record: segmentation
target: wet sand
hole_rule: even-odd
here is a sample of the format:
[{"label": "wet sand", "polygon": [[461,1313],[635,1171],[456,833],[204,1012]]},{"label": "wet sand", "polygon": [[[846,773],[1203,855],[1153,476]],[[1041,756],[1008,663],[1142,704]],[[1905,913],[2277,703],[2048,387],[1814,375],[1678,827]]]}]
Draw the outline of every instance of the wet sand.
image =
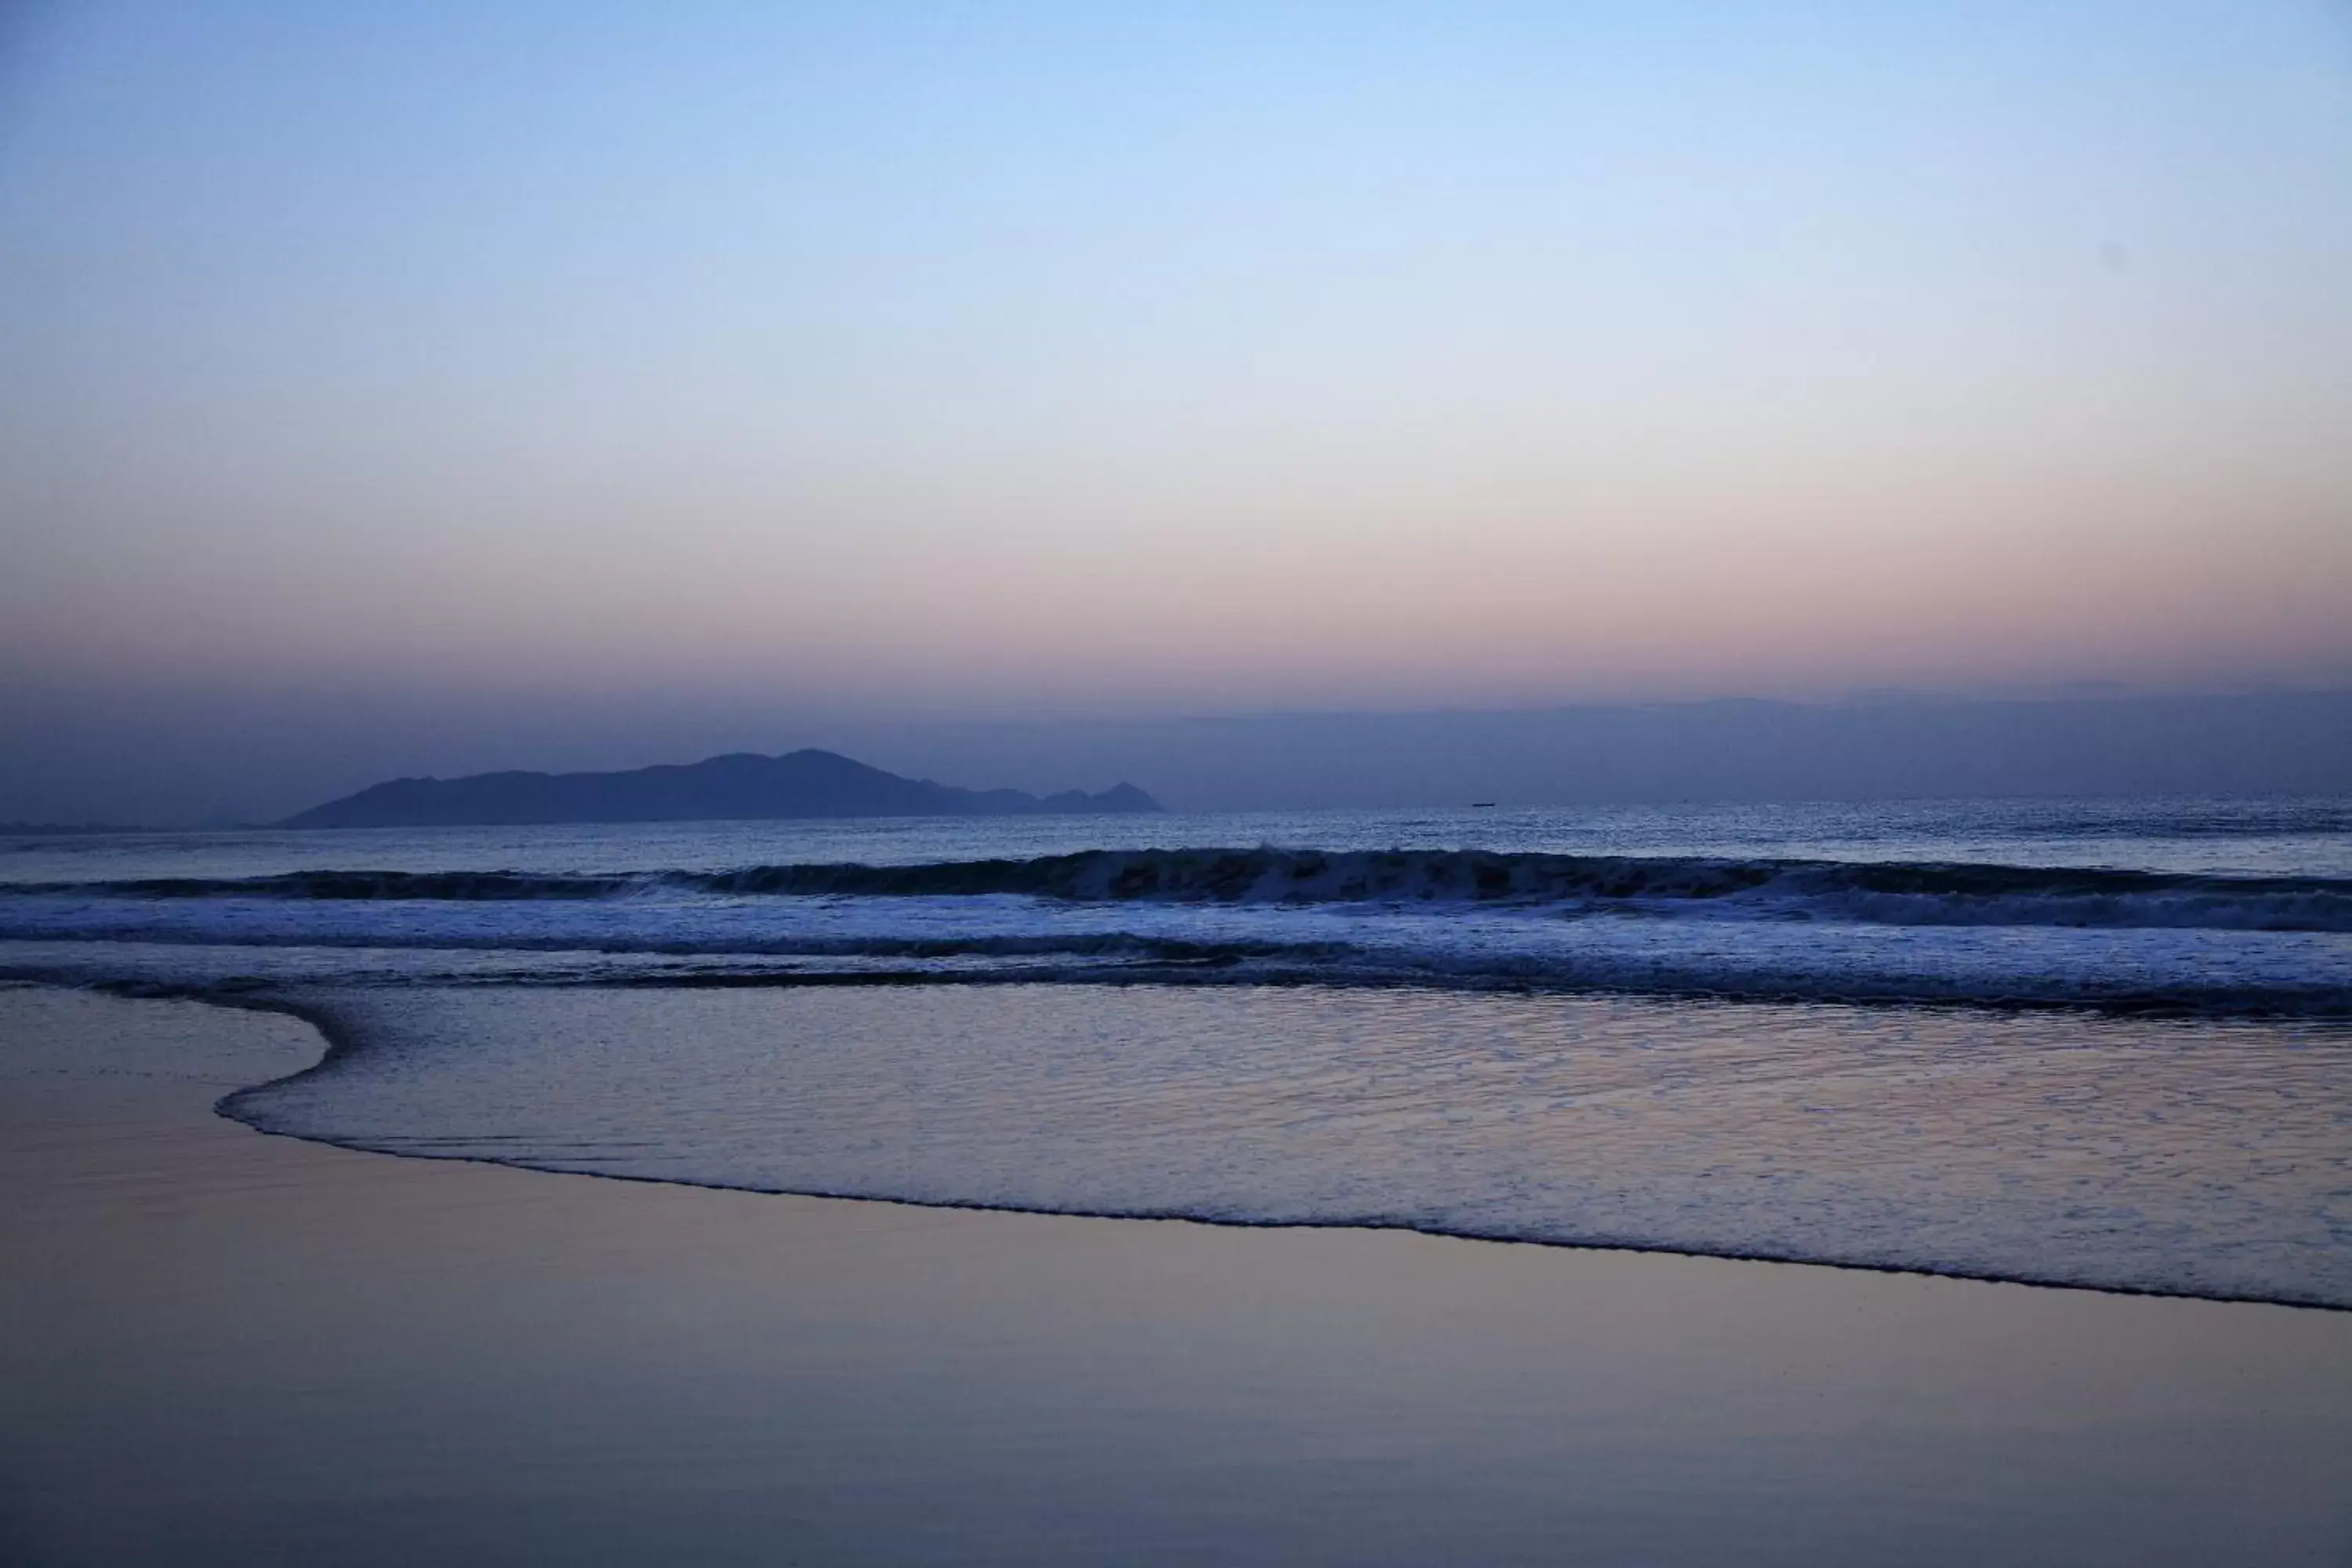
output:
[{"label": "wet sand", "polygon": [[305,1025],[273,1015],[21,988],[0,996],[0,1563],[1021,1562],[2340,1563],[2352,1559],[2352,1314],[2137,1298],[1795,1267],[1482,1244],[1391,1233],[1283,1231],[951,1211],[696,1190],[364,1154],[260,1135],[210,1112],[220,1093],[309,1065],[320,1045]]}]

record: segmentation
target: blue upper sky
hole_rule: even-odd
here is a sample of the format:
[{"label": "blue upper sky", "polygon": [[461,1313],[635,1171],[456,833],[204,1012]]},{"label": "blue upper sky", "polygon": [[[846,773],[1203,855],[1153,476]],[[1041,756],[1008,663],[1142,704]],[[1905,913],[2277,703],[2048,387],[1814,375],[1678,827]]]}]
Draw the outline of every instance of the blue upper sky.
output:
[{"label": "blue upper sky", "polygon": [[2328,3],[1997,5],[146,5],[86,1],[12,9],[0,37],[0,652],[21,683],[82,695],[181,689],[758,691],[814,709],[977,715],[1483,704],[1596,698],[2341,680],[2352,665],[2352,15]]}]

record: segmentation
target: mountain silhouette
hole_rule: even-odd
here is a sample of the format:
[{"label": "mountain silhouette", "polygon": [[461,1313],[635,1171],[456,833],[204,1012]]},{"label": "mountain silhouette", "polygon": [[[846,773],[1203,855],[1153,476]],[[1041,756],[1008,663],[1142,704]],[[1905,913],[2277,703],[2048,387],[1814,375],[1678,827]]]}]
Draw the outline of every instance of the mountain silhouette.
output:
[{"label": "mountain silhouette", "polygon": [[1127,783],[1095,795],[1074,790],[1041,797],[1011,789],[975,791],[899,776],[831,752],[805,749],[776,756],[733,752],[690,764],[660,765],[623,772],[560,773],[504,772],[452,779],[406,778],[389,781],[303,811],[277,826],[294,828],[437,826],[834,817],[1135,813],[1161,809],[1147,793]]}]

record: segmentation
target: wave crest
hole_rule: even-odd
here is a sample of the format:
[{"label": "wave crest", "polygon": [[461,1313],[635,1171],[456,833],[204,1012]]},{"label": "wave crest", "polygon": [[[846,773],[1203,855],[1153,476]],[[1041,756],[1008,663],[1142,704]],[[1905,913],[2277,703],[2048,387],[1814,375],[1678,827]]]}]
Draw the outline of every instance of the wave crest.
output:
[{"label": "wave crest", "polygon": [[447,901],[584,900],[677,893],[725,897],[851,898],[1020,896],[1079,902],[1150,901],[1252,904],[1470,903],[1558,906],[1565,913],[1619,913],[1664,917],[1815,920],[1902,925],[2011,925],[2352,932],[2352,879],[2256,877],[1945,862],[1604,857],[1468,850],[1330,851],[1266,848],[1097,850],[1026,859],[989,859],[901,865],[781,864],[724,870],[551,876],[508,871],[321,870],[249,879],[180,879],[21,887],[18,891],[161,899],[222,898]]}]

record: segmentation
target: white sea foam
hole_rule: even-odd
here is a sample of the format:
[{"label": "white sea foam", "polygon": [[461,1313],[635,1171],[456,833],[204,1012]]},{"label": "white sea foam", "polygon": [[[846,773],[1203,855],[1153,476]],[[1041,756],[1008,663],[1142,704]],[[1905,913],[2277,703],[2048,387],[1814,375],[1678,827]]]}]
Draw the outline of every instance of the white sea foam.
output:
[{"label": "white sea foam", "polygon": [[[657,962],[663,973],[742,973],[772,959],[798,974],[820,959],[983,974],[994,967],[1034,978],[1045,964],[1096,978],[1109,965],[1168,983],[1281,980],[1488,987],[1500,984],[1721,996],[2045,1004],[2352,1017],[2352,934],[2158,924],[2122,926],[2013,925],[1724,915],[1706,899],[1695,912],[1642,907],[1597,910],[1575,902],[1088,900],[1021,894],[856,896],[740,895],[648,887],[630,896],[532,900],[91,896],[62,893],[0,895],[0,931],[23,966],[25,942],[367,952],[367,965],[433,975],[448,953],[502,954],[505,977],[629,980]],[[199,982],[220,968],[217,957],[157,958],[151,951],[136,966],[144,977]],[[85,956],[97,970],[129,960],[119,953]],[[317,976],[327,978],[348,963],[325,956]]]}]

